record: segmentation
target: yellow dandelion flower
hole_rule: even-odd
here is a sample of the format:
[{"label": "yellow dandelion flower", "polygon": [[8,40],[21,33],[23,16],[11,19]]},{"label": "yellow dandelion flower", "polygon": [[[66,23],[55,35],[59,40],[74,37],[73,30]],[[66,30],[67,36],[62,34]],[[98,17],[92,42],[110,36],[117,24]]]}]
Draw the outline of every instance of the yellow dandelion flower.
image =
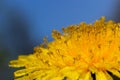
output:
[{"label": "yellow dandelion flower", "polygon": [[53,29],[52,36],[54,40],[50,42],[47,42],[44,38],[45,43],[43,46],[39,46],[35,47],[34,52],[33,54],[27,55],[20,55],[17,60],[14,60],[10,61],[10,67],[20,68],[20,70],[14,72],[15,78],[15,80],[94,80],[92,79],[99,80],[113,80],[113,79],[110,74],[116,75],[116,76],[120,78],[120,29],[120,23],[116,23],[111,20],[107,21],[106,22],[104,17],[100,17],[102,18],[100,20],[96,20],[93,24],[80,23],[79,25],[73,25],[66,27],[68,28],[63,28],[63,33],[61,33]]}]

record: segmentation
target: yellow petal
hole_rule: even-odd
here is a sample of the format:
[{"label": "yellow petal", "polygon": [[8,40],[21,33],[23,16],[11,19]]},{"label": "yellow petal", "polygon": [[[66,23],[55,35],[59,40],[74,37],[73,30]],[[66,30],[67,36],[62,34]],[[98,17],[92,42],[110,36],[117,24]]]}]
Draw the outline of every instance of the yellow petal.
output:
[{"label": "yellow petal", "polygon": [[84,80],[92,80],[91,73],[89,72],[85,75]]},{"label": "yellow petal", "polygon": [[106,75],[103,71],[98,71],[96,74],[96,80],[108,80],[107,76]]},{"label": "yellow petal", "polygon": [[16,79],[14,80],[31,80],[28,76],[24,76]]},{"label": "yellow petal", "polygon": [[19,67],[17,68],[21,67],[24,67],[25,66],[23,62],[18,60],[12,60],[11,62],[10,60],[9,66],[12,67],[17,67],[15,68]]},{"label": "yellow petal", "polygon": [[106,72],[105,71],[106,77],[107,75],[108,80],[113,80],[112,76]]},{"label": "yellow petal", "polygon": [[20,70],[14,72],[15,77],[23,76],[27,74],[28,72],[29,74],[29,71],[25,69]]},{"label": "yellow petal", "polygon": [[120,72],[114,69],[108,70],[113,73],[111,74],[113,74],[118,77],[120,78]]},{"label": "yellow petal", "polygon": [[92,76],[91,78],[91,73],[89,72],[85,73],[83,73],[81,77],[81,74],[78,80],[93,80]]},{"label": "yellow petal", "polygon": [[63,80],[63,77],[55,77],[51,79],[49,80]]}]

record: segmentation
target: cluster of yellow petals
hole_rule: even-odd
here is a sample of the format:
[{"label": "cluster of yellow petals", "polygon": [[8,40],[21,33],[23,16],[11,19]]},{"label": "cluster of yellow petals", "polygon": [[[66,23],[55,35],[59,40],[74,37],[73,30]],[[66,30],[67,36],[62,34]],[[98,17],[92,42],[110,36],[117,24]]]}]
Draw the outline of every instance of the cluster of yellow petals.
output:
[{"label": "cluster of yellow petals", "polygon": [[113,80],[113,79],[110,74],[112,74],[118,77],[120,77],[120,72],[119,74],[120,68],[120,23],[116,23],[111,20],[105,22],[105,18],[101,16],[101,19],[96,21],[92,24],[81,23],[77,25],[73,25],[66,27],[68,28],[63,28],[63,32],[61,33],[53,29],[52,36],[54,40],[50,42],[47,42],[45,38],[45,44],[43,46],[39,46],[35,47],[34,52],[33,54],[27,55],[20,55],[17,60],[14,60],[10,61],[10,67],[20,68],[20,70],[14,72],[15,78],[15,80],[94,80]]}]

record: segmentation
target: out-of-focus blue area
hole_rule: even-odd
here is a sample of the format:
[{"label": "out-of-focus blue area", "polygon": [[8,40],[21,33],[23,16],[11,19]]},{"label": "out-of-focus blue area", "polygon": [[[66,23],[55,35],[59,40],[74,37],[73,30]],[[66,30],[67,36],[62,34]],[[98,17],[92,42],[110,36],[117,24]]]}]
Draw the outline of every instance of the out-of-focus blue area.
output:
[{"label": "out-of-focus blue area", "polygon": [[[14,43],[15,42],[11,43],[13,40],[9,40],[12,36],[17,39],[17,35],[18,34],[14,34],[14,31],[12,31],[13,29],[19,31],[15,31],[19,34],[18,37],[23,33],[24,34],[23,30],[25,30],[27,34],[30,38],[31,44],[38,45],[38,43],[40,43],[42,38],[45,36],[49,36],[48,40],[49,39],[51,39],[50,36],[52,29],[55,29],[60,30],[64,25],[65,27],[72,24],[78,24],[82,21],[84,21],[88,23],[91,22],[95,21],[95,20],[100,18],[102,16],[107,16],[107,17],[111,15],[112,11],[115,1],[111,0],[91,0],[93,1],[85,0],[66,0],[68,1],[62,0],[58,1],[54,0],[16,0],[14,1],[8,0],[4,1],[3,0],[3,4],[1,6],[1,19],[2,25],[0,25],[0,29],[5,36],[9,35],[5,41],[9,44],[13,45]],[[21,33],[18,32],[20,32],[19,30],[21,30]],[[10,28],[11,29],[11,33],[10,30]],[[18,40],[22,40],[20,39],[18,39]],[[16,37],[14,37],[15,35]],[[1,2],[2,4],[2,1]]]},{"label": "out-of-focus blue area", "polygon": [[[63,27],[67,27],[68,25],[77,24],[84,21],[85,22],[89,23],[94,22],[97,18],[98,20],[101,16],[105,16],[110,19],[112,15],[115,8],[115,6],[117,2],[117,0],[0,0],[0,59],[1,57],[0,66],[0,79],[5,80],[13,80],[12,75],[13,77],[13,74],[10,67],[9,69],[8,66],[8,61],[12,59],[16,59],[19,54],[25,54],[32,53],[33,51],[33,47],[40,44],[42,42],[42,38],[45,36],[48,36],[48,40],[50,41],[52,40],[51,35],[51,31],[54,29],[61,31],[62,26]],[[1,72],[2,70],[2,74]]]}]

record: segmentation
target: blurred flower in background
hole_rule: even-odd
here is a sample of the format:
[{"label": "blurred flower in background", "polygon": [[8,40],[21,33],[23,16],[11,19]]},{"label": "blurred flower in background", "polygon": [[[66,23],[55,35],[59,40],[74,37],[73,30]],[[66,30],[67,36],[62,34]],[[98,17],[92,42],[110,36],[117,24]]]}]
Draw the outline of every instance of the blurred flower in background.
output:
[{"label": "blurred flower in background", "polygon": [[56,29],[60,31],[61,27],[66,26],[73,24],[78,24],[82,21],[89,23],[101,17],[102,16],[106,16],[108,20],[109,19],[114,19],[115,21],[119,21],[118,17],[119,15],[119,11],[117,7],[117,4],[118,6],[120,2],[116,0],[92,0],[93,1],[85,0],[68,0],[66,1],[62,0],[58,1],[54,0],[34,0],[36,1],[30,0],[13,0],[15,1],[9,0],[0,0],[0,79],[7,80],[13,80],[13,73],[12,69],[8,67],[8,63],[11,59],[15,59],[20,54],[25,54],[32,53],[33,51],[33,47],[40,44],[42,42],[42,38],[45,36],[48,36],[48,41],[49,41],[53,40],[50,37],[50,36],[52,29]]}]

